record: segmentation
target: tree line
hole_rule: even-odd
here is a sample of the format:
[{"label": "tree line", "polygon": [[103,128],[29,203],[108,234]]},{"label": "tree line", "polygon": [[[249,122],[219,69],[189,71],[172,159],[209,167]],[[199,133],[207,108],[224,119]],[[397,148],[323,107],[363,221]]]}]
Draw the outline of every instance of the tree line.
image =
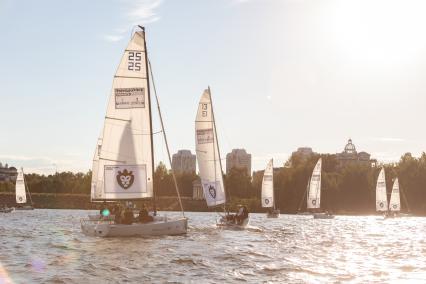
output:
[{"label": "tree line", "polygon": [[[274,183],[276,206],[283,212],[292,213],[306,210],[306,190],[309,179],[316,162],[321,157],[323,161],[322,172],[322,183],[321,206],[324,210],[328,210],[337,213],[352,213],[356,214],[371,213],[375,212],[375,190],[377,178],[381,167],[385,167],[387,189],[390,196],[394,178],[399,178],[403,211],[410,211],[417,214],[426,214],[426,154],[424,153],[418,158],[413,157],[410,153],[404,154],[398,163],[378,165],[374,167],[361,163],[350,163],[344,166],[340,165],[335,154],[313,154],[307,158],[295,152],[282,167],[274,169]],[[45,193],[90,194],[91,171],[84,173],[63,172],[50,175],[26,174],[25,178],[31,193]],[[255,172],[252,176],[248,175],[245,169],[232,169],[224,178],[228,199],[233,200],[249,199],[260,207],[261,185],[264,171]],[[157,167],[154,174],[154,190],[158,196],[175,196],[176,192],[171,171],[161,162]],[[193,191],[193,182],[199,177],[194,173],[189,174],[180,174],[176,176],[181,196],[192,197]],[[14,182],[0,182],[0,191],[14,191]]]}]

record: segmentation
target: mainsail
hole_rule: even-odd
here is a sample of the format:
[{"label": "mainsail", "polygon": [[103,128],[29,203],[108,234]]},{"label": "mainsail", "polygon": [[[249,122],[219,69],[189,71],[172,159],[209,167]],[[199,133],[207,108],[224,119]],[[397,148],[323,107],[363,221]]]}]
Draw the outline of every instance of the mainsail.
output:
[{"label": "mainsail", "polygon": [[396,178],[393,185],[391,196],[389,204],[389,211],[400,211],[401,209],[400,194],[398,178]]},{"label": "mainsail", "polygon": [[145,36],[144,30],[134,33],[125,51],[115,75],[105,118],[102,138],[98,143],[93,164],[92,175],[92,200],[108,200],[149,198],[153,196],[153,156],[151,110],[151,105],[149,93],[149,84]]},{"label": "mainsail", "polygon": [[316,164],[311,177],[309,185],[309,189],[307,201],[307,208],[310,209],[316,209],[320,208],[321,190],[321,177],[322,163],[322,159],[320,158]]},{"label": "mainsail", "polygon": [[23,169],[22,167],[18,173],[15,186],[16,196],[16,203],[21,204],[25,203],[27,202],[26,195],[26,191],[24,175]]},{"label": "mainsail", "polygon": [[267,165],[266,170],[265,168],[262,184],[262,194],[261,198],[262,202],[262,207],[275,207],[274,204],[274,191],[273,186],[274,188],[273,177],[273,160],[271,159]]},{"label": "mainsail", "polygon": [[376,191],[376,211],[388,211],[387,200],[386,185],[385,172],[384,168],[382,168],[380,172],[377,180]]},{"label": "mainsail", "polygon": [[210,90],[208,89],[204,91],[204,92],[200,100],[195,123],[195,134],[196,152],[200,176],[205,198],[208,206],[215,206],[223,204],[226,202],[225,191],[223,181],[222,170],[218,143],[217,138]]}]

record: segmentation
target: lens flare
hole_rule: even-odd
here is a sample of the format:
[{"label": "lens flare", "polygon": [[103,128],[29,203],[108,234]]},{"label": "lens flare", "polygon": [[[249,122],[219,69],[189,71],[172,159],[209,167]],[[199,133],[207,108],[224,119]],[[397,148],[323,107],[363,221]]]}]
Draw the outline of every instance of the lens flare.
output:
[{"label": "lens flare", "polygon": [[102,212],[102,214],[105,218],[106,217],[110,215],[110,211],[108,209],[104,209]]},{"label": "lens flare", "polygon": [[11,278],[9,276],[7,272],[1,264],[0,262],[0,284],[13,284],[13,282]]}]

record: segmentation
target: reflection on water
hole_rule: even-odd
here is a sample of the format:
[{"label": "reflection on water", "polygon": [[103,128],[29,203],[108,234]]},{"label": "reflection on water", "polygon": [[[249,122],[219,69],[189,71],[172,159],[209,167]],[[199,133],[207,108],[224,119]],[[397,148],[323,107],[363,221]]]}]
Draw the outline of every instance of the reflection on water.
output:
[{"label": "reflection on water", "polygon": [[[364,282],[414,281],[423,282],[426,277],[426,242],[424,238],[426,218],[409,217],[383,220],[382,216],[358,217],[337,216],[334,220],[313,220],[311,216],[281,215],[280,219],[268,219],[262,214],[251,214],[251,226],[245,231],[222,231],[215,228],[214,223],[216,217],[214,213],[186,213],[190,220],[190,229],[186,236],[170,237],[107,239],[87,237],[81,233],[79,219],[87,215],[87,211],[67,210],[33,210],[0,215],[0,283],[27,283],[31,282],[50,283],[130,283],[171,282],[194,283],[247,282],[256,283],[268,281],[273,282],[306,282],[313,283],[336,282]],[[174,216],[179,213],[167,213]]]}]

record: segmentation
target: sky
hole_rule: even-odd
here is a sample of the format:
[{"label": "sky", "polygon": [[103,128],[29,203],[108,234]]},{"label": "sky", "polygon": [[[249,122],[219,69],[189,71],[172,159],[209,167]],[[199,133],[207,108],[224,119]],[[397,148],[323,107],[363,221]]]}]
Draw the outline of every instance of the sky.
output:
[{"label": "sky", "polygon": [[[426,133],[422,124],[426,119],[426,39],[424,35],[426,2],[406,0],[202,0],[79,0],[69,1],[47,0],[0,0],[0,161],[33,172],[49,174],[57,171],[86,171],[90,169],[97,138],[101,132],[112,81],[115,71],[136,24],[146,26],[148,51],[152,66],[172,154],[181,149],[189,149],[194,153],[194,121],[200,96],[207,86],[211,86],[222,156],[236,148],[244,148],[253,156],[253,170],[263,169],[270,158],[274,158],[276,166],[283,164],[298,147],[307,146],[320,153],[336,153],[342,151],[348,139],[352,139],[358,151],[366,151],[381,162],[395,162],[407,151],[418,157],[425,150]],[[158,135],[155,140],[157,162],[167,158],[163,140]],[[153,131],[161,129],[156,118]]]}]

